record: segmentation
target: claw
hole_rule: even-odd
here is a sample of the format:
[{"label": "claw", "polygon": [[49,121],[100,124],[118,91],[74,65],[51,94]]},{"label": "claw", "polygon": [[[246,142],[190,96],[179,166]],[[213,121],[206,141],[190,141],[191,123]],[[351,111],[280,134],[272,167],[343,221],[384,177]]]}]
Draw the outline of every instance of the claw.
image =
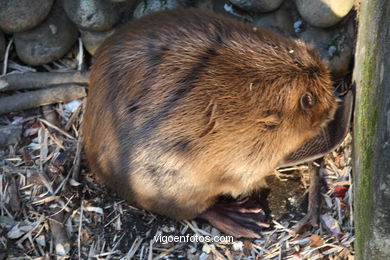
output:
[{"label": "claw", "polygon": [[206,220],[211,223],[211,224],[225,233],[236,237],[259,238],[262,230],[271,226],[265,222],[266,216],[264,211],[257,202],[249,199],[248,197],[239,201],[228,203],[227,202],[221,203],[217,203],[213,206],[201,214],[199,217]]}]

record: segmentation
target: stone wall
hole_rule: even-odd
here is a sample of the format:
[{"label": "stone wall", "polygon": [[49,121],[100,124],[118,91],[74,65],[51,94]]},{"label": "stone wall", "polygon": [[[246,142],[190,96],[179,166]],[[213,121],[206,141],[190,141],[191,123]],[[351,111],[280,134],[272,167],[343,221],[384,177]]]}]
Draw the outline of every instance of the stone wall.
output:
[{"label": "stone wall", "polygon": [[335,77],[339,78],[350,72],[354,40],[353,19],[344,19],[353,7],[353,0],[338,1],[332,0],[256,0],[234,0],[228,1],[220,0],[63,0],[2,0],[0,4],[0,35],[0,59],[3,59],[6,45],[13,39],[17,57],[21,62],[32,66],[36,66],[52,62],[66,55],[76,44],[77,38],[81,37],[84,47],[92,56],[104,39],[133,20],[155,11],[180,7],[185,8],[191,7],[208,9],[226,14],[253,24],[255,26],[262,26],[291,37],[296,37],[315,45],[323,58],[328,60],[332,71]]}]

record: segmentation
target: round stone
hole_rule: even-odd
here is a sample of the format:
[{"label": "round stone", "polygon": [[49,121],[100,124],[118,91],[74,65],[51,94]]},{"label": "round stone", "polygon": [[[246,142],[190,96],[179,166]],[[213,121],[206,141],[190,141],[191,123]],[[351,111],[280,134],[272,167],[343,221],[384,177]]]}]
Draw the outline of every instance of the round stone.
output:
[{"label": "round stone", "polygon": [[46,20],[38,26],[30,30],[23,32],[15,33],[14,36],[16,52],[19,58],[26,63],[33,66],[48,63],[58,59],[68,52],[77,39],[78,35],[77,27],[70,21],[60,6],[54,6],[52,11]]},{"label": "round stone", "polygon": [[19,32],[27,30],[32,28],[36,26],[42,22],[46,18],[50,11],[53,4],[53,0],[0,0],[0,28],[4,31],[9,33],[14,32]]},{"label": "round stone", "polygon": [[332,26],[338,23],[341,19],[347,15],[352,8],[355,0],[295,0],[296,5],[299,12],[303,19],[308,23],[313,26],[320,27],[324,28]]},{"label": "round stone", "polygon": [[256,15],[253,20],[252,24],[256,26],[264,27],[276,32],[285,36],[295,36],[294,28],[293,23],[293,19],[288,11],[281,8],[276,11],[271,13],[263,14]]},{"label": "round stone", "polygon": [[88,52],[92,55],[95,55],[96,51],[101,44],[104,40],[115,32],[115,29],[111,29],[111,30],[103,32],[88,31],[84,30],[80,30],[81,36],[84,46]]},{"label": "round stone", "polygon": [[63,6],[69,18],[80,28],[85,30],[98,31],[105,31],[109,30],[119,21],[120,17],[120,12],[118,4],[103,0],[62,0]]},{"label": "round stone", "polygon": [[236,6],[244,10],[252,12],[268,12],[272,11],[276,9],[282,4],[283,0],[230,0],[231,3]]},{"label": "round stone", "polygon": [[190,1],[188,0],[163,0],[165,1],[159,0],[144,0],[139,3],[135,9],[133,15],[134,18],[139,18],[153,12],[177,8],[183,8],[188,6]]},{"label": "round stone", "polygon": [[304,32],[300,36],[301,39],[307,43],[313,44],[315,46],[321,57],[323,59],[327,61],[332,74],[334,78],[340,78],[346,75],[349,71],[350,64],[352,57],[352,50],[350,42],[346,35],[341,33],[335,30],[316,28],[308,25]]},{"label": "round stone", "polygon": [[193,6],[196,8],[209,10],[213,10],[214,6],[214,1],[210,0],[197,0],[199,1],[194,1]]}]

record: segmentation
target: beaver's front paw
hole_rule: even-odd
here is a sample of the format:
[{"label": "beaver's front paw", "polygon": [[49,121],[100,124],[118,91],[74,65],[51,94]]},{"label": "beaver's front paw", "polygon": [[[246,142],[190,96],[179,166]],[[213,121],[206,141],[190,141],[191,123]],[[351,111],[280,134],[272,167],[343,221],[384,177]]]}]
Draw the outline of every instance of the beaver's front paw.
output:
[{"label": "beaver's front paw", "polygon": [[223,232],[235,237],[258,238],[260,237],[260,232],[265,228],[271,226],[266,221],[266,215],[260,204],[254,200],[246,198],[242,200],[233,202],[218,202],[201,214],[199,217],[206,220]]}]

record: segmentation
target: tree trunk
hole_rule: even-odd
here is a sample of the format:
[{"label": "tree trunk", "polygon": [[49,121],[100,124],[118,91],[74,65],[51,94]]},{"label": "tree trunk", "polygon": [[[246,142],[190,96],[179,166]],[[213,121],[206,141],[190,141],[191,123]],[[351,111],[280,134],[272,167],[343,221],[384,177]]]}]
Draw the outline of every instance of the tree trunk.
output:
[{"label": "tree trunk", "polygon": [[354,153],[355,213],[356,241],[355,246],[357,259],[390,259],[390,2],[386,0],[361,0],[358,35],[355,58],[354,78],[356,85],[356,101],[354,123]]}]

